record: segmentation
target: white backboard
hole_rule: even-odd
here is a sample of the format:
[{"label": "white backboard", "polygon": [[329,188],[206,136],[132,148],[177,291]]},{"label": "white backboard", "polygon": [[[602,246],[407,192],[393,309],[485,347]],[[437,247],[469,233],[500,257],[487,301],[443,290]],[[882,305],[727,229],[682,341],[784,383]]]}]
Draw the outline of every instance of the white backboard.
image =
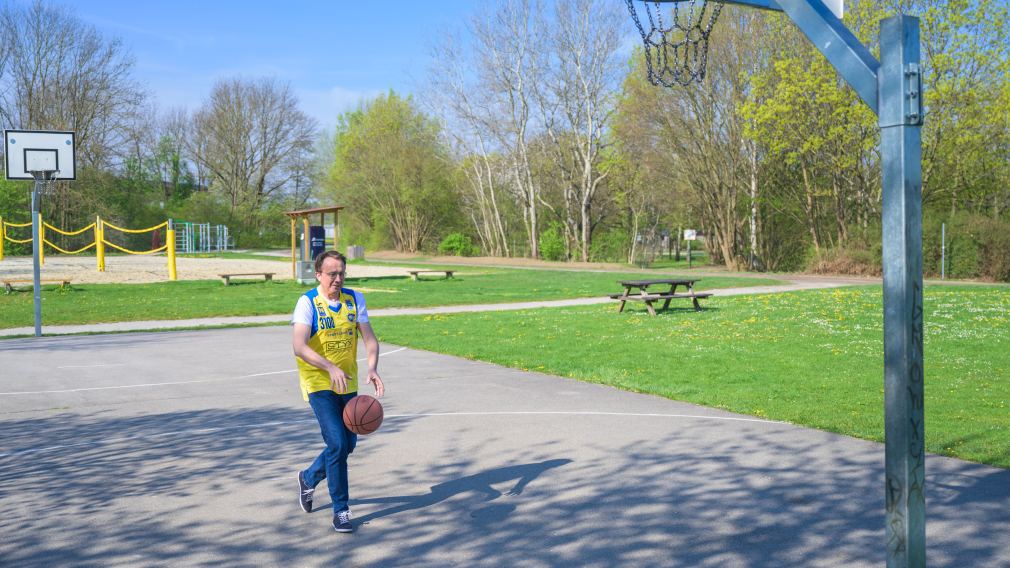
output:
[{"label": "white backboard", "polygon": [[844,0],[823,0],[824,4],[832,11],[837,18],[842,19],[844,15]]},{"label": "white backboard", "polygon": [[[776,10],[780,11],[781,8],[777,0],[724,0],[725,3],[737,4],[765,9]],[[844,0],[815,0],[824,4],[838,19],[842,19],[844,14]],[[661,2],[685,2],[689,0],[658,0]],[[814,0],[808,0],[808,2],[813,2]],[[641,0],[645,2],[649,0]]]},{"label": "white backboard", "polygon": [[75,159],[75,147],[74,132],[64,131],[4,130],[4,141],[5,173],[7,179],[18,180],[33,180],[32,170],[51,170],[59,171],[55,179],[76,180]]},{"label": "white backboard", "polygon": [[688,229],[684,229],[684,240],[692,241],[697,239],[697,234],[696,230]]}]

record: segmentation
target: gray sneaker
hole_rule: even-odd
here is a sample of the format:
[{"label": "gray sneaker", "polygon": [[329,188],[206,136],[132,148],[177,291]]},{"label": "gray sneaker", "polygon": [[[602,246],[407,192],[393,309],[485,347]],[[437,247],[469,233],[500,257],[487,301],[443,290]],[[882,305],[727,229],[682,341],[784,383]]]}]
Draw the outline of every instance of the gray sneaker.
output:
[{"label": "gray sneaker", "polygon": [[314,488],[308,486],[304,480],[303,472],[299,471],[297,476],[300,488],[299,500],[301,508],[304,512],[308,513],[312,512]]},{"label": "gray sneaker", "polygon": [[349,510],[344,510],[336,513],[333,518],[333,526],[335,531],[341,533],[351,533],[354,529],[350,520],[351,515]]}]

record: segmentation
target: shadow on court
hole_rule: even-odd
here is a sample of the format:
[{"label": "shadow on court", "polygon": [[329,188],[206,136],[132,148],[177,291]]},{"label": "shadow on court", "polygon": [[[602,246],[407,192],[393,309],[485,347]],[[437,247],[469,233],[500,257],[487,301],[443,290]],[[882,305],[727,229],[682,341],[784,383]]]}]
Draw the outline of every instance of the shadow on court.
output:
[{"label": "shadow on court", "polygon": [[[412,496],[398,496],[356,500],[352,500],[351,505],[368,503],[395,504],[397,505],[371,513],[357,519],[364,524],[371,520],[396,514],[419,510],[447,500],[455,496],[471,493],[476,493],[483,496],[484,500],[489,502],[505,495],[512,496],[519,496],[529,483],[551,468],[559,467],[572,462],[568,459],[555,459],[541,462],[495,468],[480,473],[446,481],[433,486],[428,494]],[[499,519],[505,513],[514,510],[514,506],[503,506],[494,509],[495,515],[482,515]],[[496,490],[493,485],[502,483],[515,483],[506,493]]]},{"label": "shadow on court", "polygon": [[[701,421],[651,429],[646,437],[630,434],[648,423],[615,417],[531,418],[519,425],[495,417],[452,421],[391,415],[378,435],[363,438],[351,460],[352,503],[360,530],[351,536],[333,534],[327,514],[305,515],[297,508],[294,475],[321,448],[315,423],[308,409],[262,407],[157,413],[128,417],[65,414],[0,422],[4,456],[0,458],[0,564],[7,566],[168,566],[333,565],[344,560],[358,566],[876,566],[882,564],[883,506],[878,446],[861,442],[867,451],[852,451],[852,440],[824,434],[808,439],[780,435],[789,426]],[[930,536],[931,566],[1008,566],[1005,537],[1010,518],[1010,472],[947,460],[929,463],[929,521],[951,529]],[[325,483],[317,491],[317,507],[327,506]]]}]

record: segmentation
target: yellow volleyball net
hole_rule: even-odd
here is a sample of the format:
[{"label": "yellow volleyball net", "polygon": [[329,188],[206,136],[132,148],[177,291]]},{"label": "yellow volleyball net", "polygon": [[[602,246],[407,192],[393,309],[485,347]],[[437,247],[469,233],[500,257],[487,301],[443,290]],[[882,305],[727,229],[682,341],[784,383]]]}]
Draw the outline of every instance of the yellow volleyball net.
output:
[{"label": "yellow volleyball net", "polygon": [[[97,222],[99,237],[95,240],[99,245],[99,271],[105,271],[105,247],[107,246],[124,253],[131,255],[146,255],[167,252],[169,280],[177,280],[175,245],[175,235],[170,222],[166,221],[151,227],[140,229],[131,229],[118,226],[100,219]],[[106,238],[106,230],[116,231],[128,235],[133,235],[158,231],[165,228],[165,239],[164,244],[145,250],[131,249],[113,242]]]},{"label": "yellow volleyball net", "polygon": [[[175,245],[175,235],[169,220],[154,226],[140,229],[123,228],[98,218],[92,223],[80,229],[65,231],[43,220],[39,213],[39,238],[41,245],[39,249],[39,259],[41,264],[45,264],[45,249],[46,245],[63,254],[71,255],[83,253],[95,247],[97,270],[104,272],[106,267],[106,247],[131,255],[146,255],[167,252],[169,280],[177,280]],[[126,246],[121,238],[117,244],[106,238],[106,230],[117,231],[125,235],[136,235],[146,233],[152,233],[165,229],[164,244],[145,250],[137,250]],[[0,218],[0,260],[4,259],[4,242],[24,244],[32,243],[31,230],[32,223],[11,223]],[[56,244],[47,237],[51,233],[65,237],[77,237],[91,231],[92,239],[76,249],[63,248],[63,242]],[[8,229],[15,229],[14,233],[20,233],[27,228],[28,238],[15,238]]]},{"label": "yellow volleyball net", "polygon": [[[9,242],[17,244],[28,244],[32,243],[31,230],[32,222],[22,223],[15,223],[9,222],[0,217],[0,260],[3,260],[5,253],[5,242]],[[27,238],[16,238],[12,234],[19,234],[27,232]]]}]

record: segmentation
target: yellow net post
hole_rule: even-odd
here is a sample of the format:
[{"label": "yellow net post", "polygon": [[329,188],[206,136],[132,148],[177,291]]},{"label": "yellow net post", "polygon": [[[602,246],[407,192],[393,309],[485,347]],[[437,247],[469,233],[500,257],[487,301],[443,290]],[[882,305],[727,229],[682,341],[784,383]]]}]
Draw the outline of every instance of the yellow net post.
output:
[{"label": "yellow net post", "polygon": [[4,257],[4,242],[6,238],[5,231],[5,227],[2,216],[0,216],[0,261],[2,261]]},{"label": "yellow net post", "polygon": [[297,278],[296,261],[296,221],[294,217],[290,217],[291,227],[291,257],[292,277],[293,279]]},{"label": "yellow net post", "polygon": [[39,255],[39,259],[40,265],[45,265],[44,243],[45,245],[45,227],[44,223],[42,219],[41,213],[38,213],[39,235],[39,241],[38,245]]},{"label": "yellow net post", "polygon": [[105,250],[104,241],[103,222],[99,216],[96,216],[95,230],[96,255],[97,271],[101,272],[105,272]]},{"label": "yellow net post", "polygon": [[[174,229],[170,228],[166,230],[166,239],[168,262],[169,279],[173,281],[177,280],[176,259],[176,252],[175,233]],[[172,226],[170,222],[169,227]]]},{"label": "yellow net post", "polygon": [[305,215],[302,219],[303,223],[302,246],[302,258],[309,261],[313,260],[309,257],[309,248],[310,242],[309,236],[310,232],[308,215]]}]

